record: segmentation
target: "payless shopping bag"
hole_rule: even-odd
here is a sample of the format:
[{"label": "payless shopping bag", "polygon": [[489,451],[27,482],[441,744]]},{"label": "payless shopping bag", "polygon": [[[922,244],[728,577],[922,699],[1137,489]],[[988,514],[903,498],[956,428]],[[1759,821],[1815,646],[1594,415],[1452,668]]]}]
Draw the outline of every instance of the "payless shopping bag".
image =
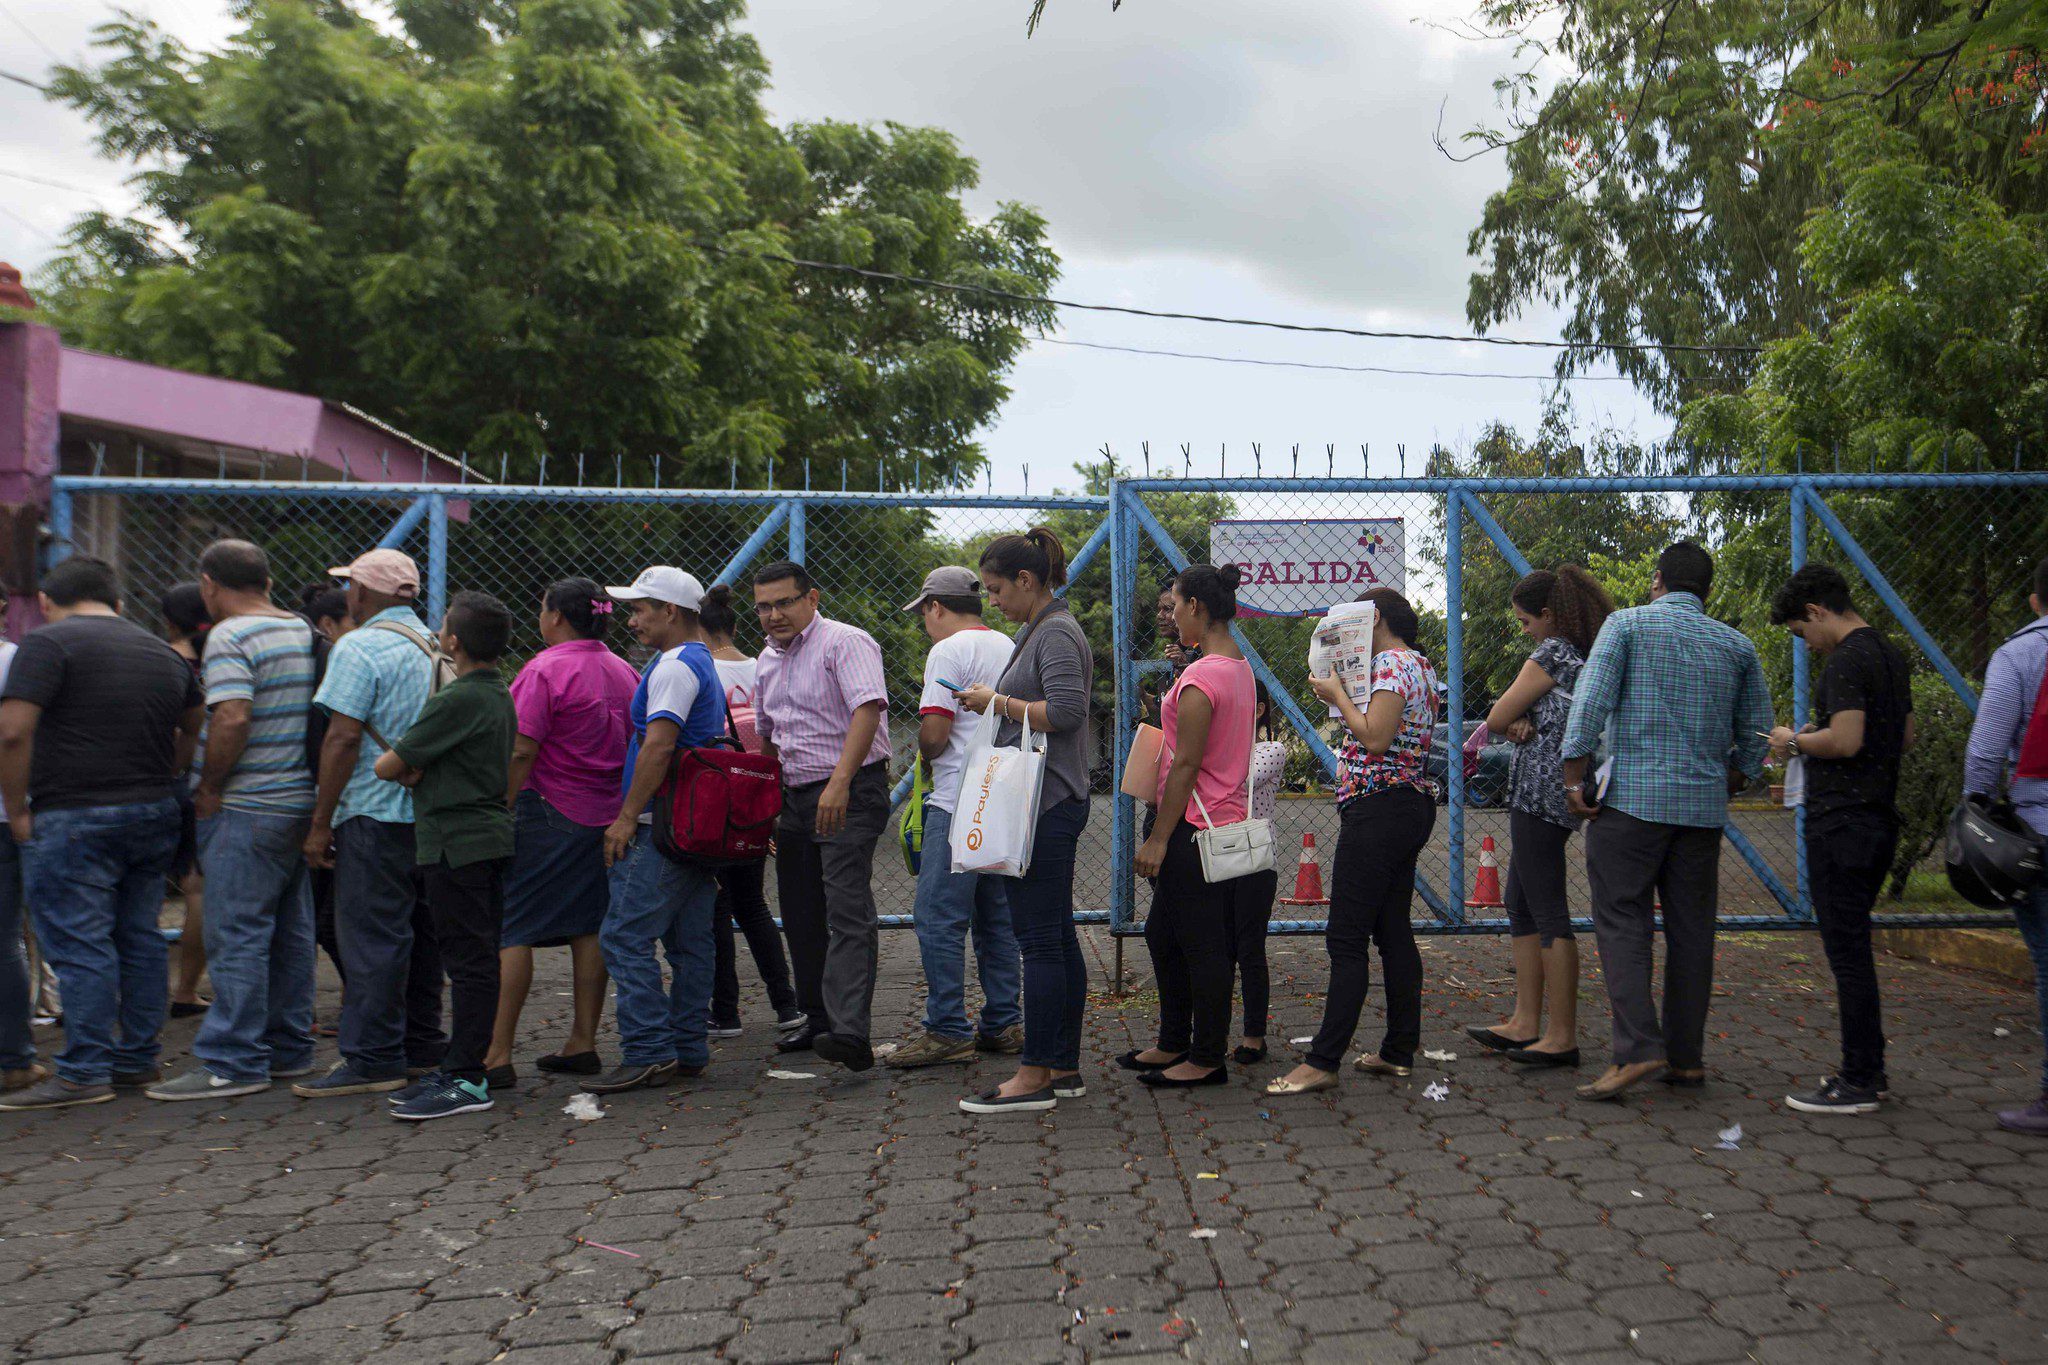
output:
[{"label": "payless shopping bag", "polygon": [[992,742],[999,725],[992,716],[984,718],[966,755],[950,831],[952,871],[1020,877],[1029,869],[1045,767],[1045,739],[1032,733],[1027,711],[1018,748],[998,747]]}]

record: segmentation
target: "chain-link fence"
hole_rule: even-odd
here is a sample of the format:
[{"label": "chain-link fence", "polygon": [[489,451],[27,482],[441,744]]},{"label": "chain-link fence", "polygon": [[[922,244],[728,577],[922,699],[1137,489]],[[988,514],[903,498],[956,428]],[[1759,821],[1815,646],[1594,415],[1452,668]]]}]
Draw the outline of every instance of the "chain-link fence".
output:
[{"label": "chain-link fence", "polygon": [[[1457,750],[1516,676],[1531,651],[1509,604],[1512,587],[1532,566],[1588,565],[1621,608],[1646,601],[1657,552],[1676,538],[1693,538],[1714,552],[1718,571],[1707,608],[1757,643],[1779,719],[1796,727],[1808,719],[1819,661],[1768,619],[1771,599],[1794,567],[1811,559],[1840,567],[1862,612],[1913,660],[1917,739],[1902,767],[1900,852],[1878,911],[1888,924],[2000,922],[1953,897],[1940,868],[1940,838],[1960,789],[1963,752],[1984,668],[1997,645],[2032,616],[2027,600],[2033,569],[2048,549],[2048,474],[2017,474],[1735,477],[1130,480],[1118,485],[1112,542],[1119,590],[1131,603],[1118,654],[1138,661],[1157,654],[1151,605],[1176,568],[1193,559],[1247,565],[1238,638],[1288,721],[1290,758],[1278,815],[1283,897],[1290,889],[1296,850],[1313,835],[1326,873],[1339,826],[1330,781],[1341,732],[1308,688],[1307,644],[1320,607],[1380,584],[1402,590],[1421,617],[1421,649],[1437,667],[1445,703],[1430,768],[1444,806],[1418,870],[1415,920],[1427,932],[1503,932],[1505,910],[1477,896],[1482,862],[1506,866],[1510,853],[1506,804],[1511,745],[1498,738],[1485,743],[1468,778]],[[1733,800],[1719,886],[1724,922],[1758,928],[1811,924],[1798,811],[1784,806],[1776,772]],[[1150,895],[1118,875],[1114,920],[1121,929],[1141,920]],[[1276,932],[1319,932],[1321,910],[1313,905],[1279,911]],[[1124,702],[1126,717],[1141,715],[1152,701],[1146,663],[1138,662]],[[1572,858],[1570,898],[1584,917],[1590,900],[1581,858]],[[1120,867],[1138,833],[1135,811],[1114,844]],[[1249,601],[1284,609],[1314,600],[1313,614],[1244,612]]]},{"label": "chain-link fence", "polygon": [[[1068,597],[1097,651],[1095,804],[1076,869],[1076,907],[1134,932],[1149,899],[1132,874],[1139,810],[1114,794],[1128,735],[1162,681],[1155,598],[1180,565],[1280,537],[1271,583],[1251,582],[1246,598],[1322,608],[1378,581],[1401,588],[1422,616],[1421,648],[1435,662],[1447,699],[1432,770],[1447,803],[1418,871],[1417,928],[1433,932],[1502,932],[1503,911],[1471,900],[1486,841],[1503,869],[1508,858],[1505,743],[1483,747],[1471,778],[1446,758],[1516,674],[1529,651],[1509,607],[1509,590],[1530,565],[1587,564],[1621,607],[1642,602],[1657,549],[1683,535],[1706,543],[1718,561],[1710,610],[1757,641],[1782,721],[1804,720],[1812,671],[1787,633],[1767,623],[1770,596],[1807,556],[1842,567],[1865,613],[1913,657],[1919,741],[1906,760],[1900,803],[1906,826],[1885,916],[1896,923],[1984,920],[1950,896],[1938,867],[1938,835],[1956,795],[1974,694],[1992,650],[2026,618],[2030,570],[2048,547],[2048,474],[1964,475],[1561,479],[1123,480],[1105,496],[994,497],[972,495],[277,483],[66,477],[56,481],[51,515],[60,545],[111,559],[122,573],[133,617],[156,626],[162,592],[193,577],[199,550],[222,535],[252,539],[269,550],[283,602],[374,544],[405,547],[423,561],[431,612],[461,589],[487,590],[512,605],[519,621],[511,668],[538,652],[538,601],[548,583],[571,574],[619,584],[650,563],[676,563],[705,579],[745,584],[750,567],[784,556],[804,562],[820,585],[825,612],[871,631],[883,648],[898,774],[912,753],[926,641],[916,618],[900,611],[936,564],[972,564],[995,535],[1049,523],[1077,565]],[[1240,633],[1281,713],[1291,755],[1279,814],[1283,896],[1291,892],[1295,850],[1313,833],[1326,875],[1338,828],[1329,774],[1337,735],[1306,683],[1311,615],[1245,613]],[[1763,782],[1734,802],[1720,886],[1727,920],[1762,927],[1809,922],[1796,815]],[[887,915],[907,917],[913,886],[892,835],[876,859],[878,900]],[[1280,931],[1319,930],[1320,908],[1281,909]],[[1588,902],[1582,867],[1573,859],[1572,906],[1583,916]],[[742,612],[740,648],[756,654],[762,641]]]}]

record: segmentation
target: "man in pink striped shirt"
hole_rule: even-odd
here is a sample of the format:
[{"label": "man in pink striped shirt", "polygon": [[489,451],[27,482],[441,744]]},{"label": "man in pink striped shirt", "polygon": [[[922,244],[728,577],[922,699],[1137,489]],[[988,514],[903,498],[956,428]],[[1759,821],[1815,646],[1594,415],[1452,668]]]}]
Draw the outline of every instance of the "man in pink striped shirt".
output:
[{"label": "man in pink striped shirt", "polygon": [[873,1066],[870,1019],[878,955],[878,926],[871,881],[874,850],[889,818],[891,745],[885,722],[887,699],[880,647],[866,631],[819,615],[817,588],[802,565],[782,561],[762,568],[754,583],[755,608],[768,643],[758,663],[755,700],[757,735],[782,764],[786,798],[777,830],[777,886],[799,1003],[811,1023],[777,1045],[784,1052],[807,1050],[857,1072]]}]

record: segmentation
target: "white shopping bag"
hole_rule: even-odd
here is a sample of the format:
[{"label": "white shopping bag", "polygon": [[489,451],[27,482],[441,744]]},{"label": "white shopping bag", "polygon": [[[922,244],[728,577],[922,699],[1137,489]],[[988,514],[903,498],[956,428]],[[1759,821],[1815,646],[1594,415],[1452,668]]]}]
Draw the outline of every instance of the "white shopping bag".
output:
[{"label": "white shopping bag", "polygon": [[1793,755],[1787,761],[1784,773],[1782,803],[1785,808],[1796,808],[1804,806],[1806,798],[1806,786],[1805,759],[1803,755]]},{"label": "white shopping bag", "polygon": [[1045,765],[1044,736],[1033,736],[1027,712],[1018,748],[996,747],[993,740],[999,725],[992,716],[984,719],[968,749],[950,831],[951,871],[1021,877],[1028,869],[1032,853]]}]

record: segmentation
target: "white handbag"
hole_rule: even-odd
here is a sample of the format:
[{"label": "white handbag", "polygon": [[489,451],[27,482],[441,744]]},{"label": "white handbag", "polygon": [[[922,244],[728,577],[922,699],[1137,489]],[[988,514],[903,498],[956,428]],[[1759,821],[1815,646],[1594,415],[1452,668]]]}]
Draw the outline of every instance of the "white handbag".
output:
[{"label": "white handbag", "polygon": [[[1254,726],[1252,748],[1248,755],[1246,787],[1246,819],[1228,824],[1197,830],[1194,836],[1205,883],[1218,884],[1272,869],[1275,865],[1274,835],[1270,820],[1250,817],[1253,792],[1253,760],[1256,754],[1257,732]],[[1205,823],[1210,823],[1210,817],[1197,792],[1191,795]]]},{"label": "white handbag", "polygon": [[964,762],[949,835],[952,872],[1022,877],[1028,869],[1033,851],[1046,759],[1044,734],[1033,735],[1027,708],[1018,748],[998,747],[992,742],[999,725],[993,715],[982,717]]}]

